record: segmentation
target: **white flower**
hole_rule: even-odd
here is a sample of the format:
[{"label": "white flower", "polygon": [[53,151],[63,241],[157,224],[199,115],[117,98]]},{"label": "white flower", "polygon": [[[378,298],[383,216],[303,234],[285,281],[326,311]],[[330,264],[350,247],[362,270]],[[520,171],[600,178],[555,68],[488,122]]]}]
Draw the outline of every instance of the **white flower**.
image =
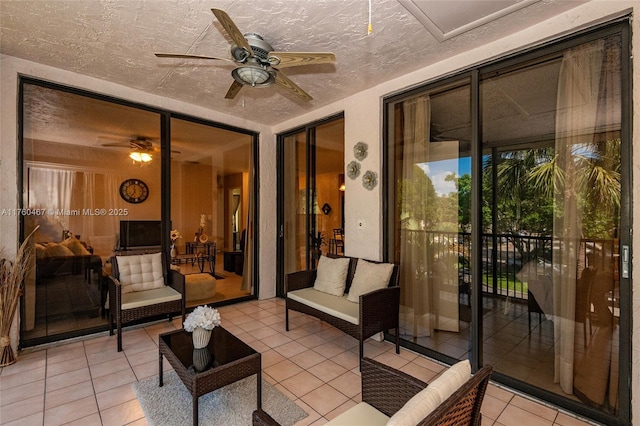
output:
[{"label": "white flower", "polygon": [[194,311],[187,316],[183,324],[184,329],[188,332],[192,332],[195,328],[200,327],[207,330],[211,330],[217,326],[219,326],[221,322],[221,318],[217,309],[206,306],[199,306],[194,309]]},{"label": "white flower", "polygon": [[179,231],[176,229],[177,230],[172,230],[170,236],[171,241],[174,242],[178,239],[182,238],[182,237]]}]

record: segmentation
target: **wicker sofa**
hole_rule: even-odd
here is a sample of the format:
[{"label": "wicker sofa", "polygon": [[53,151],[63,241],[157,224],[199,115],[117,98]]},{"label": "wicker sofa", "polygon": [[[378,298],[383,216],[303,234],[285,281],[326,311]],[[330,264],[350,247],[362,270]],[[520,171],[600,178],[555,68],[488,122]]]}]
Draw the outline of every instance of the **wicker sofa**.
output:
[{"label": "wicker sofa", "polygon": [[[325,425],[330,426],[351,426],[362,425],[373,426],[409,424],[424,426],[446,425],[451,426],[481,425],[481,407],[492,370],[492,366],[486,366],[470,377],[470,367],[467,361],[460,362],[447,370],[428,385],[414,377],[371,359],[363,358],[362,363],[362,402],[341,414]],[[278,426],[278,422],[261,408],[253,412],[253,426]]]},{"label": "wicker sofa", "polygon": [[168,315],[170,320],[172,315],[179,312],[184,323],[186,313],[185,302],[185,277],[177,271],[169,268],[166,256],[162,253],[138,254],[124,256],[114,256],[111,261],[112,271],[109,277],[109,317],[110,335],[113,335],[114,322],[117,330],[117,348],[118,352],[122,351],[122,326],[127,323],[146,318],[161,315]]},{"label": "wicker sofa", "polygon": [[[323,264],[323,256],[316,270],[301,271],[288,274],[285,279],[286,305],[286,330],[289,331],[289,311],[291,310],[307,314],[320,319],[350,335],[359,341],[359,356],[363,359],[364,340],[386,330],[395,329],[395,335],[396,353],[399,353],[399,311],[400,289],[398,285],[399,279],[399,265],[361,260],[357,258],[334,256],[328,255],[332,259],[348,259],[348,267],[342,295],[327,294],[316,290],[316,279]],[[361,269],[366,265],[387,265],[392,267],[389,279],[383,283],[383,287],[360,295],[355,303],[348,301],[348,296],[352,289],[352,285],[356,276],[359,260],[362,264]]]}]

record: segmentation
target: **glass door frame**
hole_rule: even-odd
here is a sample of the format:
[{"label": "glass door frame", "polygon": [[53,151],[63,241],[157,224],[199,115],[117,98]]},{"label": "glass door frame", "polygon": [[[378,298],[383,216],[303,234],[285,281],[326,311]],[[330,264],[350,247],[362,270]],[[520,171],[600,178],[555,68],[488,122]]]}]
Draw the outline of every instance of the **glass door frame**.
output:
[{"label": "glass door frame", "polygon": [[[277,227],[276,293],[276,297],[285,297],[284,289],[285,267],[285,195],[285,173],[286,167],[285,148],[286,138],[304,132],[306,141],[306,198],[308,205],[312,199],[309,195],[315,193],[316,189],[315,163],[316,157],[315,151],[316,141],[316,128],[321,125],[335,120],[344,119],[344,113],[341,112],[284,132],[277,135]],[[316,222],[313,218],[313,209],[308,209],[305,218],[306,240],[306,250],[305,261],[307,270],[311,269],[311,235],[315,235],[316,229]]]},{"label": "glass door frame", "polygon": [[[632,253],[631,236],[633,202],[631,181],[632,165],[631,145],[632,127],[631,79],[632,71],[630,56],[630,17],[626,16],[585,30],[571,36],[546,43],[542,46],[512,54],[507,57],[476,66],[402,93],[383,98],[383,213],[385,217],[383,222],[384,260],[392,258],[393,225],[392,221],[393,201],[388,187],[393,184],[394,175],[389,136],[391,115],[390,105],[466,77],[471,78],[472,136],[471,218],[472,230],[472,286],[471,361],[474,372],[482,365],[482,324],[481,295],[482,283],[480,278],[482,273],[481,251],[482,165],[480,87],[480,79],[507,69],[525,66],[527,62],[546,56],[556,54],[577,45],[613,34],[620,34],[622,40],[621,65],[621,171],[620,244]],[[631,344],[632,336],[631,323],[633,314],[631,303],[632,270],[626,278],[620,277],[620,310],[621,314],[619,336],[620,343],[618,392],[619,398],[619,412],[615,416],[496,372],[492,376],[493,380],[577,413],[608,424],[631,424],[631,390],[628,384],[631,380]],[[451,365],[454,361],[445,355],[401,339],[401,345]]]}]

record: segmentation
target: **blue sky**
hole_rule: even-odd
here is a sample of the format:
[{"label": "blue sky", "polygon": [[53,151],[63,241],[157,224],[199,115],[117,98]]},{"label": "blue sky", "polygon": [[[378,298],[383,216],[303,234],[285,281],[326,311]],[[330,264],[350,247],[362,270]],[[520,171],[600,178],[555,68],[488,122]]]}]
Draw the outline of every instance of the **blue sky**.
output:
[{"label": "blue sky", "polygon": [[464,157],[459,159],[453,159],[430,162],[420,163],[419,166],[430,178],[438,195],[445,195],[456,191],[455,184],[452,182],[445,181],[446,176],[454,172],[457,177],[462,175],[471,173],[471,157]]}]

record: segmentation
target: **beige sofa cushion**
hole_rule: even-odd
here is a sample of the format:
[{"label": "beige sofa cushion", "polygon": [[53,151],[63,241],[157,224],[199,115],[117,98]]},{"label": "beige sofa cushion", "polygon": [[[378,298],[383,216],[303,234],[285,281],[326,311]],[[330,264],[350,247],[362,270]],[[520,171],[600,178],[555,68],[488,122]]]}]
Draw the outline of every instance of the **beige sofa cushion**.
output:
[{"label": "beige sofa cushion", "polygon": [[81,256],[87,256],[91,254],[82,243],[82,242],[74,237],[70,237],[61,242],[60,244],[66,247],[73,252],[74,255]]},{"label": "beige sofa cushion", "polygon": [[393,264],[383,263],[378,264],[359,259],[357,263],[356,271],[351,285],[347,299],[352,302],[359,302],[359,296],[375,290],[387,288],[394,266]]},{"label": "beige sofa cushion", "polygon": [[70,257],[75,256],[73,252],[65,246],[57,243],[48,243],[45,250],[46,257]]},{"label": "beige sofa cushion", "polygon": [[346,296],[335,296],[310,288],[295,290],[287,293],[287,297],[323,312],[333,316],[357,325],[359,322],[359,304],[348,301]]},{"label": "beige sofa cushion", "polygon": [[325,426],[384,426],[390,418],[373,407],[365,402],[362,402],[344,412],[325,424]]},{"label": "beige sofa cushion", "polygon": [[122,285],[122,293],[128,293],[132,291],[142,291],[160,288],[165,286],[162,263],[162,253],[155,253],[151,254],[124,256],[116,256],[119,275],[119,280]]},{"label": "beige sofa cushion", "polygon": [[387,426],[414,426],[426,417],[443,402],[450,396],[471,377],[471,370],[469,360],[464,360],[452,366],[431,383],[423,390],[410,399],[404,406],[389,419]]},{"label": "beige sofa cushion", "polygon": [[316,277],[313,288],[326,293],[337,296],[342,296],[344,293],[350,260],[347,258],[329,258],[325,256],[321,256],[318,264]]}]

